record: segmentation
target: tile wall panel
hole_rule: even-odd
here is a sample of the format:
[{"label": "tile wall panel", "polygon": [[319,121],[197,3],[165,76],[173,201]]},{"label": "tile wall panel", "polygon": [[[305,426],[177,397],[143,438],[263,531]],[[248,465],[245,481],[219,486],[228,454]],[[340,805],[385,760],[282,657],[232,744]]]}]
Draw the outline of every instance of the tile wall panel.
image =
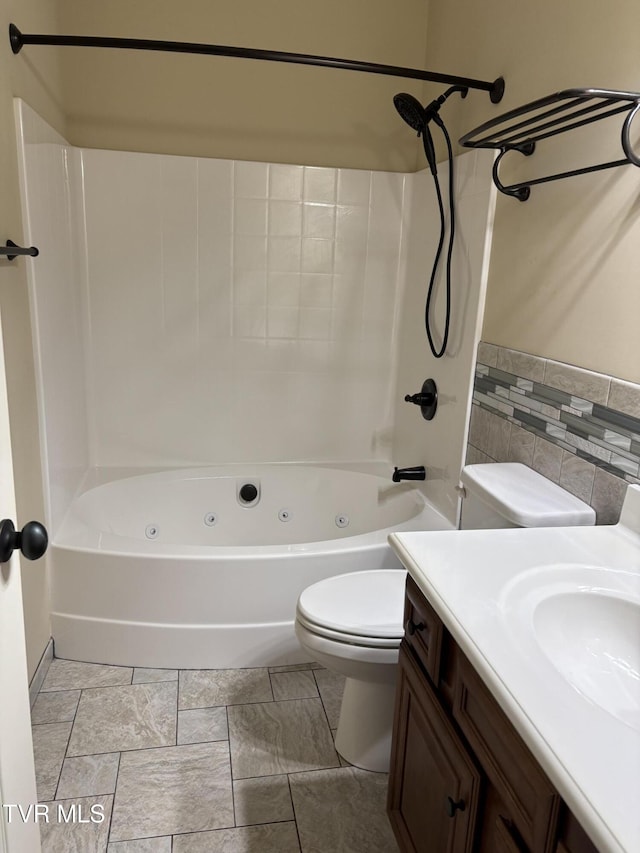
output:
[{"label": "tile wall panel", "polygon": [[478,349],[467,462],[519,461],[530,466],[594,507],[600,523],[616,523],[627,483],[640,483],[640,386],[605,375],[481,342]]},{"label": "tile wall panel", "polygon": [[388,454],[375,438],[388,428],[406,179],[404,175],[88,150],[82,152],[86,208],[91,386],[100,389],[93,407],[96,465],[173,465],[236,461],[375,458]]}]

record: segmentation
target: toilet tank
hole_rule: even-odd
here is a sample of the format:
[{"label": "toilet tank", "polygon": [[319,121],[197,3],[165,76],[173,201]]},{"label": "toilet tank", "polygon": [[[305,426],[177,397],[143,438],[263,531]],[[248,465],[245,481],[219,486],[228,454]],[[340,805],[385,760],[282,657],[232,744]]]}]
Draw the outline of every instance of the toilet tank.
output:
[{"label": "toilet tank", "polygon": [[585,503],[532,469],[521,463],[488,463],[464,466],[461,476],[463,491],[461,529],[479,529],[595,525],[595,511]]}]

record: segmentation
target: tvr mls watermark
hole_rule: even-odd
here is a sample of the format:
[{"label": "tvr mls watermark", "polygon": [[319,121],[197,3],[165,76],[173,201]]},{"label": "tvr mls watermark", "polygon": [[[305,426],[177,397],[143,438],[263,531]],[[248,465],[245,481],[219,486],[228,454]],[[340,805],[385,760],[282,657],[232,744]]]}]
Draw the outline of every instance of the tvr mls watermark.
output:
[{"label": "tvr mls watermark", "polygon": [[63,803],[55,803],[53,804],[30,804],[25,807],[21,804],[3,804],[2,808],[8,823],[19,822],[82,824],[100,824],[105,820],[104,806],[100,804],[94,804],[89,807],[85,804],[71,803],[67,805]]}]

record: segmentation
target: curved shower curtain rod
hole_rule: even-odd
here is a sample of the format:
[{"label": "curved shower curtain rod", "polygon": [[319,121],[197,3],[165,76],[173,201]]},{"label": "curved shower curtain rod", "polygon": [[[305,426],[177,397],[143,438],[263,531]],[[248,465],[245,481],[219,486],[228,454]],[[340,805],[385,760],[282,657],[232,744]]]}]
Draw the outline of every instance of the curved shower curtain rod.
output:
[{"label": "curved shower curtain rod", "polygon": [[467,87],[489,92],[491,101],[496,104],[501,101],[504,91],[504,80],[501,76],[492,82],[402,67],[313,55],[206,44],[142,39],[84,36],[24,34],[13,24],[9,24],[9,35],[11,47],[14,54],[18,54],[24,45],[71,46],[98,47],[156,51],[226,56],[320,66],[407,78]]}]

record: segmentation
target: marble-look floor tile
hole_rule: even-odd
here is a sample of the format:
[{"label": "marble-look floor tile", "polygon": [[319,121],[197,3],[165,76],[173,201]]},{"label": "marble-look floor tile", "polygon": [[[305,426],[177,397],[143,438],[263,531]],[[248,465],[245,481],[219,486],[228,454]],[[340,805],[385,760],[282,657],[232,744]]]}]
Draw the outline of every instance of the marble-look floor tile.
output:
[{"label": "marble-look floor tile", "polygon": [[113,796],[104,796],[50,802],[45,804],[48,808],[49,822],[39,821],[42,846],[42,853],[106,853]]},{"label": "marble-look floor tile", "polygon": [[59,659],[53,659],[40,692],[57,691],[130,684],[133,672],[132,668],[79,662]]},{"label": "marble-look floor tile", "polygon": [[240,705],[228,707],[230,740],[234,779],[278,774],[338,766],[339,762],[320,699],[303,699],[279,702]]},{"label": "marble-look floor tile", "polygon": [[38,797],[40,801],[51,800],[55,797],[58,781],[69,739],[72,723],[68,722],[37,725],[32,728],[34,758]]},{"label": "marble-look floor tile", "polygon": [[73,721],[80,696],[80,690],[72,690],[44,693],[40,693],[37,697],[31,712],[31,718],[32,724],[37,724]]},{"label": "marble-look floor tile", "polygon": [[268,671],[265,667],[253,669],[219,670],[184,670],[180,672],[179,689],[179,710],[222,705],[231,705],[255,702],[265,702],[273,699]]},{"label": "marble-look floor tile", "polygon": [[171,669],[141,668],[137,667],[134,670],[132,684],[142,683],[172,681],[178,681],[178,670]]},{"label": "marble-look floor tile", "polygon": [[172,849],[172,840],[171,836],[164,836],[162,837],[157,837],[110,843],[107,849],[107,853],[171,853]]},{"label": "marble-look floor tile", "polygon": [[388,779],[386,774],[374,773],[350,767],[340,769],[291,774],[290,779],[293,802],[296,815],[302,853],[399,853],[386,813],[386,802]]},{"label": "marble-look floor tile", "polygon": [[287,775],[240,779],[236,779],[233,784],[236,826],[244,826],[294,820],[293,810],[288,779]]},{"label": "marble-look floor tile", "polygon": [[64,762],[56,795],[58,799],[113,794],[115,790],[120,757],[119,753],[105,753],[107,754],[88,755],[77,757],[67,758]]},{"label": "marble-look floor tile", "polygon": [[176,716],[177,686],[176,682],[166,682],[84,690],[81,698],[73,727],[68,752],[69,756],[129,750],[171,745],[176,743]]},{"label": "marble-look floor tile", "polygon": [[228,742],[218,742],[151,749],[122,753],[114,806],[110,840],[117,841],[216,829],[233,825],[234,821]]},{"label": "marble-look floor tile", "polygon": [[177,744],[185,744],[224,740],[228,740],[227,712],[225,706],[217,706],[210,708],[201,708],[186,710],[178,712]]},{"label": "marble-look floor tile", "polygon": [[274,698],[276,700],[298,699],[318,697],[318,689],[312,671],[308,670],[306,671],[295,671],[278,673],[274,673],[270,675]]},{"label": "marble-look floor tile", "polygon": [[172,853],[299,853],[300,849],[295,823],[288,822],[257,826],[231,828],[210,832],[174,836]]},{"label": "marble-look floor tile", "polygon": [[343,693],[344,691],[345,677],[337,673],[325,669],[316,671],[314,673],[324,708],[331,728],[336,728],[338,724]]}]

